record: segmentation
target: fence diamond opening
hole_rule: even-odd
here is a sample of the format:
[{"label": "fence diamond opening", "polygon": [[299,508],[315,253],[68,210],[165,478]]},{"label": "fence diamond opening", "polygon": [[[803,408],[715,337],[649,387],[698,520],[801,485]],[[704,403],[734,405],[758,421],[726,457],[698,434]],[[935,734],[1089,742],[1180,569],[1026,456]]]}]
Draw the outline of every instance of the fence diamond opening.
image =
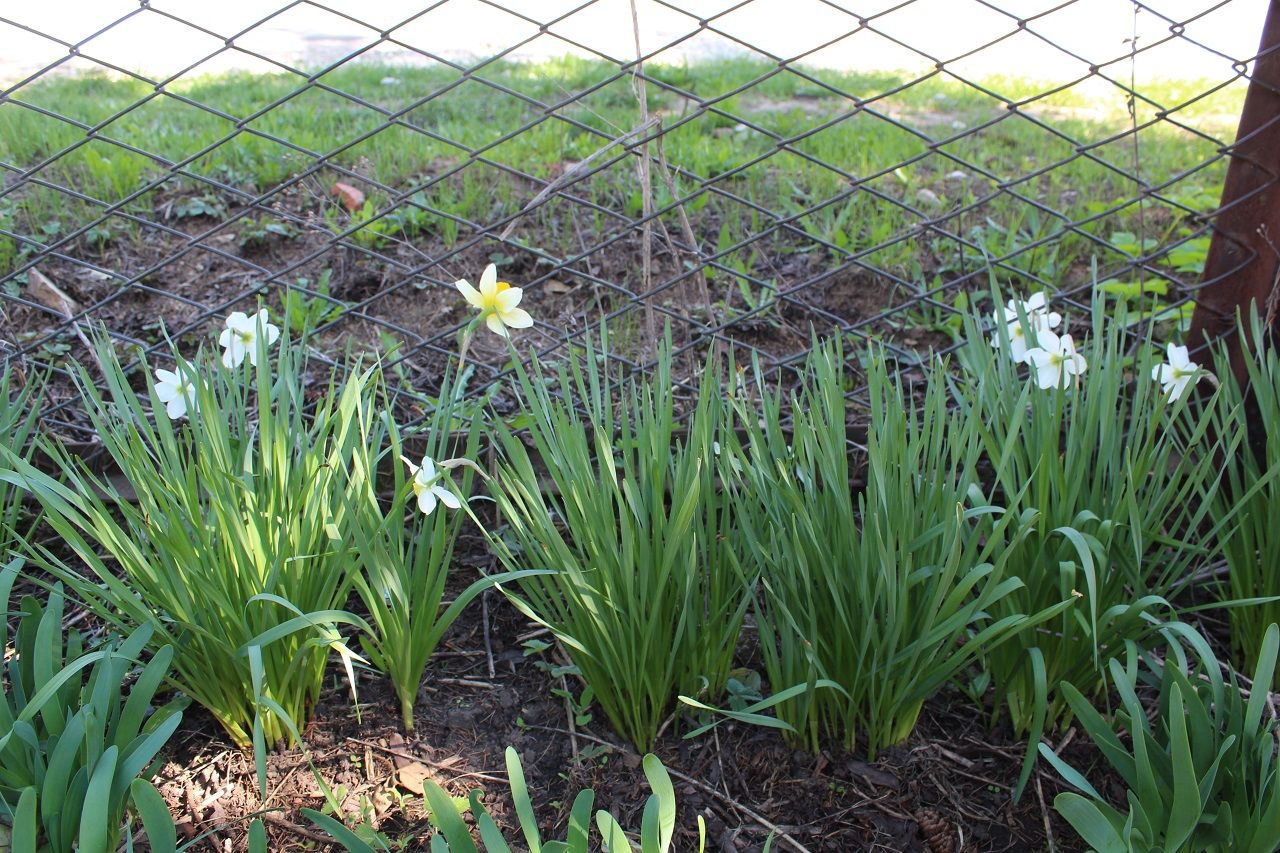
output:
[{"label": "fence diamond opening", "polygon": [[[778,367],[804,356],[814,333],[882,343],[905,368],[958,340],[961,313],[998,287],[1015,292],[1051,291],[1083,321],[1096,286],[1158,323],[1186,324],[1196,297],[1266,2],[899,2],[587,0],[583,2],[282,3],[274,10],[235,0],[207,10],[177,2],[95,3],[65,0],[0,16],[0,36],[12,52],[0,65],[0,336],[5,360],[31,370],[89,361],[88,338],[97,327],[154,361],[169,352],[167,341],[204,341],[230,311],[266,306],[318,331],[312,345],[330,359],[363,352],[382,357],[411,413],[423,411],[470,315],[453,284],[496,262],[502,278],[520,284],[536,324],[516,341],[545,355],[604,323],[618,357],[643,368],[665,325],[682,351],[724,339]],[[469,394],[484,395],[509,359],[497,338],[480,336],[469,349]],[[83,429],[69,382],[54,382],[45,424],[70,434]]]}]

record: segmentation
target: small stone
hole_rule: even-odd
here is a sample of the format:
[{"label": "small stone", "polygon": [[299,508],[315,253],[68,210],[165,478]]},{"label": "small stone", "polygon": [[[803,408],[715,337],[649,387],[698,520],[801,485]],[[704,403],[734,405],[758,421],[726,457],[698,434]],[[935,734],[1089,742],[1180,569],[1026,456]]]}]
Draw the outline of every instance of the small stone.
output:
[{"label": "small stone", "polygon": [[942,203],[941,199],[937,196],[937,194],[926,188],[920,188],[916,194],[916,198],[921,206],[929,208],[937,208],[941,207]]}]

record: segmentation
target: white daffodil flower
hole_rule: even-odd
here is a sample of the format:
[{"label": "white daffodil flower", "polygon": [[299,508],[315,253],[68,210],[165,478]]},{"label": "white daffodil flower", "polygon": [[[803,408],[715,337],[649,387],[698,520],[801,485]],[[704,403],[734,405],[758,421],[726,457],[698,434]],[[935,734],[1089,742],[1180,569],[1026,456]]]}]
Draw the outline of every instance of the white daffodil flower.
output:
[{"label": "white daffodil flower", "polygon": [[[993,316],[993,320],[997,325],[1004,324],[1010,344],[1010,357],[1017,363],[1027,362],[1027,351],[1032,348],[1028,343],[1028,333],[1033,341],[1040,332],[1055,329],[1062,323],[1061,314],[1048,309],[1046,293],[1038,292],[1025,301],[1009,300],[1005,308]],[[991,347],[998,349],[1002,346],[1001,336],[998,332],[990,338]],[[1028,324],[1024,326],[1018,308]]]},{"label": "white daffodil flower", "polygon": [[441,472],[437,470],[436,464],[430,457],[424,456],[420,467],[408,463],[414,475],[412,485],[420,511],[425,515],[431,515],[439,502],[451,509],[458,509],[461,505],[460,498],[440,483]]},{"label": "white daffodil flower", "polygon": [[280,337],[280,329],[269,322],[267,309],[263,308],[251,317],[242,312],[232,312],[225,320],[226,327],[222,332],[218,341],[219,345],[225,348],[222,359],[224,365],[228,368],[238,367],[247,355],[251,364],[257,366],[257,341],[260,336],[264,338],[268,348]]},{"label": "white daffodil flower", "polygon": [[1205,374],[1197,363],[1190,361],[1187,346],[1167,345],[1167,362],[1153,366],[1151,375],[1153,380],[1160,382],[1163,391],[1171,402],[1177,400],[1184,393],[1188,386],[1198,381]]},{"label": "white daffodil flower", "polygon": [[497,278],[496,265],[491,263],[483,270],[478,291],[466,279],[458,280],[455,285],[469,304],[479,310],[489,329],[500,336],[509,337],[508,328],[526,328],[532,326],[533,320],[527,311],[517,307],[522,298],[523,290]]},{"label": "white daffodil flower", "polygon": [[[1015,363],[1022,363],[1027,360],[1026,355],[1029,349],[1026,331],[1021,321],[1016,319],[1006,326],[1006,334],[1010,343],[1009,355]],[[991,346],[996,349],[1000,349],[1002,344],[1001,337],[998,332],[990,338]],[[1034,320],[1029,315],[1028,320],[1033,326],[1033,333],[1038,334],[1042,327],[1036,325]]]},{"label": "white daffodil flower", "polygon": [[1076,350],[1071,335],[1058,335],[1052,331],[1042,330],[1037,335],[1038,347],[1028,350],[1025,358],[1035,369],[1037,382],[1040,388],[1045,389],[1063,387],[1064,378],[1081,375],[1087,368],[1087,361]]},{"label": "white daffodil flower", "polygon": [[181,375],[177,372],[156,368],[155,373],[155,395],[165,407],[166,413],[171,420],[179,419],[187,416],[189,411],[195,411],[197,407],[195,379],[191,370],[180,366]]},{"label": "white daffodil flower", "polygon": [[[1049,310],[1047,294],[1042,291],[1034,294],[1028,299],[1021,302],[1021,311],[1029,317],[1035,315],[1046,324],[1049,329],[1057,328],[1061,322],[1061,315],[1057,312]],[[1012,299],[1007,302],[1004,314],[1004,322],[1013,322],[1019,317],[1019,302]]]}]

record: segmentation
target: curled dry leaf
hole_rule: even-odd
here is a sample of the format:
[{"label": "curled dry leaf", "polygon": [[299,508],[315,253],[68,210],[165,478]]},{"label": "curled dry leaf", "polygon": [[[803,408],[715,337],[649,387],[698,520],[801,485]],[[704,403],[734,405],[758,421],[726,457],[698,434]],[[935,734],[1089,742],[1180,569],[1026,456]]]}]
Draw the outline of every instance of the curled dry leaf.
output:
[{"label": "curled dry leaf", "polygon": [[68,318],[80,313],[82,309],[80,305],[49,278],[37,269],[31,267],[28,271],[28,293],[44,306]]},{"label": "curled dry leaf", "polygon": [[397,770],[397,781],[399,786],[413,794],[420,796],[424,795],[424,781],[432,777],[430,770],[419,762],[412,762]]},{"label": "curled dry leaf", "polygon": [[362,208],[365,202],[365,196],[362,191],[348,184],[341,182],[335,182],[331,188],[331,193],[337,197],[345,208],[351,213]]}]

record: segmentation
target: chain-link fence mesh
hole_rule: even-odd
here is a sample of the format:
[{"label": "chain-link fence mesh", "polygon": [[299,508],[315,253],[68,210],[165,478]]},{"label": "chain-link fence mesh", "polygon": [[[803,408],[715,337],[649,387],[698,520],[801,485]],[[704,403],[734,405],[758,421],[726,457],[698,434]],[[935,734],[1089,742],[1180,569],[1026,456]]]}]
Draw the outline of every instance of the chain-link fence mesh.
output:
[{"label": "chain-link fence mesh", "polygon": [[[0,64],[0,341],[10,365],[56,370],[45,423],[69,433],[83,428],[65,372],[73,359],[91,364],[87,336],[98,327],[153,362],[208,341],[228,312],[263,306],[317,331],[311,345],[322,355],[378,354],[411,413],[424,410],[471,314],[453,284],[496,262],[502,278],[525,288],[524,305],[537,321],[515,343],[547,355],[605,324],[616,357],[643,367],[666,326],[679,350],[697,353],[725,339],[774,367],[796,362],[816,335],[843,334],[854,344],[876,340],[906,368],[959,340],[961,313],[987,299],[993,283],[1010,293],[1050,290],[1083,321],[1095,286],[1159,323],[1184,324],[1202,270],[1266,1],[1141,3],[1116,0],[915,2],[580,0],[442,0],[433,4],[319,2],[199,4],[54,1],[39,9],[9,8],[0,20],[9,58]],[[509,362],[504,342],[483,333],[470,344],[468,394],[483,395]]]}]

